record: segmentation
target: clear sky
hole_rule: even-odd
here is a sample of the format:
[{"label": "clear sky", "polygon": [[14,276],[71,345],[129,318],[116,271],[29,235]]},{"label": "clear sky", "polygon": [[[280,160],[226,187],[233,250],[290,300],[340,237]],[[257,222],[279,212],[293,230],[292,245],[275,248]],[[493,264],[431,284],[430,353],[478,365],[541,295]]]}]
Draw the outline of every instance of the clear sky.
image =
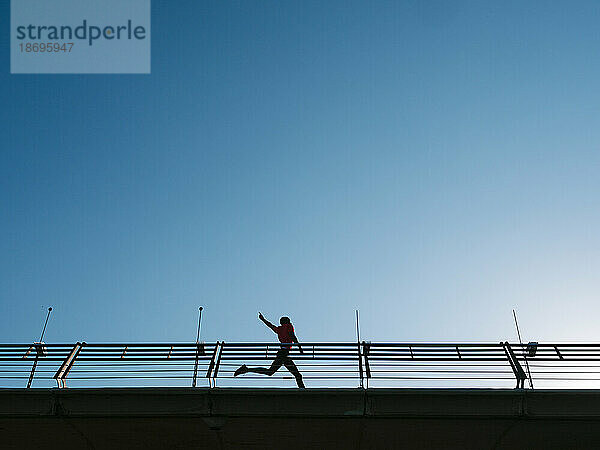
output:
[{"label": "clear sky", "polygon": [[202,335],[204,340],[265,341],[276,337],[255,318],[259,310],[273,320],[289,314],[302,341],[354,340],[354,308],[360,308],[362,337],[375,341],[492,341],[516,339],[511,310],[517,308],[524,339],[546,341],[598,341],[600,305],[600,2],[426,1],[152,1],[152,75],[9,75],[9,1],[0,0],[0,62],[0,342],[29,342],[39,337],[47,305],[55,308],[45,341],[194,341],[198,306],[205,306]]}]

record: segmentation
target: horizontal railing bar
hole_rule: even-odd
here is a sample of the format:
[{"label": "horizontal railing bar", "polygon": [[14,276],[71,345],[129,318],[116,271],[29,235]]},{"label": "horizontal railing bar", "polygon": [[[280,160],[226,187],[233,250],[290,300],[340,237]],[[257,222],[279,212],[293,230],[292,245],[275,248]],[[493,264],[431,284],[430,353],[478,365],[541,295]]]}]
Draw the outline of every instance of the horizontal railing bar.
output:
[{"label": "horizontal railing bar", "polygon": [[[176,357],[190,357],[195,358],[195,352],[185,353],[180,353],[174,352],[170,353],[166,352],[142,352],[128,351],[124,354],[120,353],[111,353],[101,352],[93,353],[81,351],[78,359],[85,357],[92,357],[103,356],[119,358],[128,358],[142,356],[149,356],[166,357],[170,355],[171,358]],[[210,359],[211,357],[200,353],[199,358],[206,358]]]},{"label": "horizontal railing bar", "polygon": [[[399,347],[406,347],[410,346],[414,348],[435,346],[440,347],[449,347],[454,348],[457,346],[462,348],[471,347],[498,347],[499,343],[421,343],[417,342],[407,343],[393,343],[367,342],[373,348],[382,346]],[[126,346],[133,347],[171,347],[186,346],[192,348],[196,347],[196,343],[185,343],[181,342],[169,343],[85,343],[85,348],[98,347],[122,347]],[[560,350],[570,348],[583,347],[587,348],[596,347],[600,349],[600,343],[538,343],[536,346],[538,350],[545,348],[552,349],[557,346]],[[342,346],[355,347],[357,343],[345,342],[302,342],[301,346]],[[232,346],[277,346],[282,344],[275,342],[257,342],[251,343],[247,342],[231,343],[227,343],[227,347]],[[29,349],[34,343],[18,343],[14,344],[0,343],[0,348],[5,348],[9,347]],[[44,343],[44,346],[48,348],[57,347],[72,348],[73,343]],[[528,344],[510,343],[510,345],[516,348],[526,348]],[[211,342],[202,343],[205,347],[216,346],[216,343]]]},{"label": "horizontal railing bar", "polygon": [[[77,358],[77,362],[92,361],[90,362],[99,361],[121,361],[125,359],[110,357],[93,357],[83,355]],[[168,360],[177,361],[194,361],[194,357],[183,357],[171,356]],[[157,361],[157,358],[139,357],[127,358],[132,361]],[[202,357],[198,360],[209,360],[210,358],[206,357]],[[161,359],[167,360],[167,356]]]}]

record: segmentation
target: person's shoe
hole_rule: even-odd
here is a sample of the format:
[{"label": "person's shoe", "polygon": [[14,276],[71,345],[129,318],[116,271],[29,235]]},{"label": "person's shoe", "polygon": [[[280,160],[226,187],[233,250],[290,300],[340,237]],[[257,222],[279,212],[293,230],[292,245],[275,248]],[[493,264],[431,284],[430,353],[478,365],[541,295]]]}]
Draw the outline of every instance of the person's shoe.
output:
[{"label": "person's shoe", "polygon": [[245,364],[241,366],[234,372],[234,377],[244,374],[248,372],[248,369],[246,365]]}]

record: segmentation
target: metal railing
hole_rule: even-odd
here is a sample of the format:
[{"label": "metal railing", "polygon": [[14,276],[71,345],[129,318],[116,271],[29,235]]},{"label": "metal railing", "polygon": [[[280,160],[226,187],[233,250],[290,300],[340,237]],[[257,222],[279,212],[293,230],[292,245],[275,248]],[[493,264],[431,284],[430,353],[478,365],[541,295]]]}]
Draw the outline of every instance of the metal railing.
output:
[{"label": "metal railing", "polygon": [[[298,367],[308,387],[512,387],[600,387],[600,344],[517,344],[505,342],[495,343],[378,343],[364,341],[360,343],[302,343],[303,354],[295,345],[288,354]],[[250,373],[234,379],[234,372],[241,365],[269,367],[282,345],[273,343],[232,343],[219,341],[212,343],[92,343],[78,342],[74,344],[0,344],[0,387],[32,386],[85,387],[123,386],[209,386],[294,386],[292,375],[283,367],[271,377]]]}]

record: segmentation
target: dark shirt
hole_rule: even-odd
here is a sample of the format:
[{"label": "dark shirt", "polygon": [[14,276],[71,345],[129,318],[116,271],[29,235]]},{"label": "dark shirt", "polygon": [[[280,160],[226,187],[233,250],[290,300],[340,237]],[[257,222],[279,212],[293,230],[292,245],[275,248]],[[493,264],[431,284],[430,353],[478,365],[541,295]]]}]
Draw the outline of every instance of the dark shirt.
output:
[{"label": "dark shirt", "polygon": [[[294,333],[294,327],[290,324],[283,324],[283,325],[276,327],[278,338],[281,343],[292,343],[292,336]],[[283,345],[280,347],[289,349],[292,345],[284,346]]]}]

